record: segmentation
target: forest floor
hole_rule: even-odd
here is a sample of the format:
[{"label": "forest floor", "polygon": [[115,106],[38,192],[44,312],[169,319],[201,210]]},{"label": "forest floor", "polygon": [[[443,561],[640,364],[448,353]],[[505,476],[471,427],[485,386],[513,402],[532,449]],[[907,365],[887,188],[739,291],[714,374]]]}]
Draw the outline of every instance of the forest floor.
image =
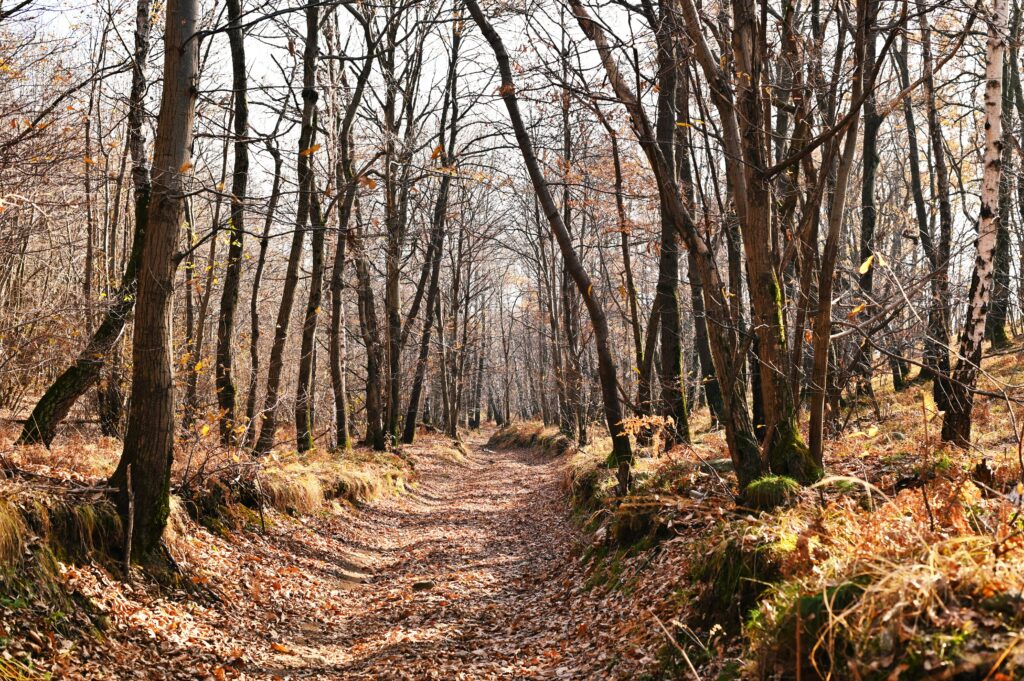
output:
[{"label": "forest floor", "polygon": [[[753,679],[946,679],[1000,681],[1024,677],[1024,452],[1014,402],[978,397],[974,448],[962,451],[936,441],[940,421],[927,385],[919,382],[898,393],[879,385],[877,403],[849,401],[844,436],[830,441],[827,478],[809,489],[766,478],[780,505],[767,512],[744,507],[737,498],[723,437],[701,409],[691,445],[638,450],[633,488],[627,498],[616,498],[606,437],[578,450],[555,429],[524,422],[493,433],[470,433],[462,444],[432,433],[394,452],[289,452],[285,445],[260,462],[218,446],[208,424],[199,424],[174,460],[175,497],[165,542],[174,567],[167,576],[135,569],[127,582],[116,559],[122,531],[102,488],[120,453],[117,442],[70,430],[52,450],[11,447],[16,430],[0,428],[0,456],[16,473],[0,480],[0,680],[71,679]],[[986,389],[1024,385],[1024,347],[1016,346],[986,360]]]},{"label": "forest floor", "polygon": [[244,530],[213,532],[184,520],[173,542],[175,558],[191,587],[170,591],[143,577],[128,585],[96,563],[59,563],[62,588],[87,602],[98,627],[70,632],[54,619],[75,620],[75,615],[5,597],[0,604],[0,678],[75,678],[414,679],[633,678],[636,671],[657,666],[653,654],[641,645],[631,646],[616,638],[627,614],[605,607],[604,596],[585,587],[585,566],[578,557],[583,536],[571,519],[565,487],[565,459],[540,458],[528,449],[491,451],[478,433],[456,452],[448,439],[430,435],[402,451],[416,473],[406,492],[355,505],[333,501],[317,513],[296,516],[271,511]]}]

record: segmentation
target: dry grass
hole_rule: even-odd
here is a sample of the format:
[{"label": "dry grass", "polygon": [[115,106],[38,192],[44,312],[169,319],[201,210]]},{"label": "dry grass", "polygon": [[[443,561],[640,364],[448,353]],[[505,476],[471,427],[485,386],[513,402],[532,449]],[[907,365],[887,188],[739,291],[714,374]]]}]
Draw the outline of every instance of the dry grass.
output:
[{"label": "dry grass", "polygon": [[543,455],[551,457],[561,456],[572,452],[576,448],[574,441],[562,433],[555,426],[547,426],[539,422],[517,422],[498,430],[489,438],[487,446],[494,448],[508,449],[519,448],[529,448]]},{"label": "dry grass", "polygon": [[311,514],[321,509],[328,500],[339,499],[355,503],[369,501],[386,494],[404,492],[414,477],[407,461],[396,454],[359,448],[340,452],[320,450],[300,455],[296,454],[277,456],[265,465],[259,478],[259,484],[269,504],[276,509],[291,514]]}]

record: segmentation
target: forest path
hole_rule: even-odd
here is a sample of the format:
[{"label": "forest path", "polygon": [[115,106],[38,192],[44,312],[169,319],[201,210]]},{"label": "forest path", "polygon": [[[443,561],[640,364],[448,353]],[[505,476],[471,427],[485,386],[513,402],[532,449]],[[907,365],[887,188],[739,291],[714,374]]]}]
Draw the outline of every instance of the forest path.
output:
[{"label": "forest path", "polygon": [[[354,551],[355,555],[319,556],[322,562],[340,567],[332,610],[339,615],[328,624],[311,619],[289,623],[280,650],[248,673],[265,678],[426,679],[594,678],[585,668],[602,658],[583,634],[588,627],[574,616],[573,595],[580,595],[581,567],[571,554],[579,535],[570,522],[564,493],[560,488],[562,461],[542,461],[526,450],[490,452],[479,438],[470,441],[464,462],[431,457],[428,449],[414,455],[419,484],[409,494],[377,502],[344,517],[327,516],[315,531],[333,534],[339,541],[330,544]],[[362,569],[371,575],[362,583],[351,583],[346,575]]]}]

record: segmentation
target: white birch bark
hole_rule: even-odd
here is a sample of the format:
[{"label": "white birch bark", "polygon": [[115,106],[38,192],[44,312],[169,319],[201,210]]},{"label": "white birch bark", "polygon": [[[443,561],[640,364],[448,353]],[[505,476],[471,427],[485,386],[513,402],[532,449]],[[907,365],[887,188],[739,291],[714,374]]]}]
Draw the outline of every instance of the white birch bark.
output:
[{"label": "white birch bark", "polygon": [[952,399],[944,419],[942,439],[966,446],[970,440],[973,393],[981,360],[986,318],[993,288],[995,256],[998,227],[998,200],[1003,140],[1002,135],[1002,82],[1004,55],[1007,43],[1008,0],[993,0],[989,9],[986,57],[985,112],[984,124],[985,140],[976,262],[969,295],[965,322],[960,341],[958,364],[953,373]]}]

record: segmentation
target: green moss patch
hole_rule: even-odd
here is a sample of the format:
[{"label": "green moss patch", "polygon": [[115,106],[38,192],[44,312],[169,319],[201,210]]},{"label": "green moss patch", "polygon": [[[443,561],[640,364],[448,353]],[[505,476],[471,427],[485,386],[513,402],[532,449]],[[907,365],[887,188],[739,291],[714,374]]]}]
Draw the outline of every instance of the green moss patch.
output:
[{"label": "green moss patch", "polygon": [[742,492],[742,503],[751,508],[764,511],[772,510],[781,506],[790,504],[798,497],[801,486],[797,481],[787,476],[775,475],[768,475],[753,481]]}]

